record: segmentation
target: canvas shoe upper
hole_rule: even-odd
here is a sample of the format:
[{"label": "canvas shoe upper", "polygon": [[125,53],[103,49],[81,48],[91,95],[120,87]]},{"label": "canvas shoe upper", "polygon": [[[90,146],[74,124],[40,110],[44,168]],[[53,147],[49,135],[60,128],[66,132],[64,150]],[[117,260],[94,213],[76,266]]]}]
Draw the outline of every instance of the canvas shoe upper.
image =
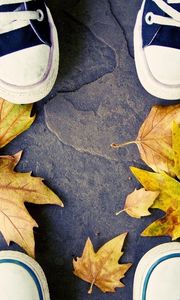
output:
[{"label": "canvas shoe upper", "polygon": [[138,75],[141,82],[145,89],[152,94],[158,97],[171,100],[180,98],[180,0],[144,0],[138,14],[134,31],[134,39],[135,61]]},{"label": "canvas shoe upper", "polygon": [[0,254],[0,299],[3,300],[50,300],[49,292],[47,282],[43,271],[39,265],[35,260],[24,254],[19,252],[13,251],[1,251]]},{"label": "canvas shoe upper", "polygon": [[180,300],[180,243],[176,242],[162,244],[152,249],[143,256],[138,265],[135,273],[133,291],[133,300]]},{"label": "canvas shoe upper", "polygon": [[55,81],[58,70],[59,54],[57,32],[49,10],[43,0],[1,0],[0,3],[0,97],[15,103],[26,103],[38,101],[47,95],[51,89]]}]

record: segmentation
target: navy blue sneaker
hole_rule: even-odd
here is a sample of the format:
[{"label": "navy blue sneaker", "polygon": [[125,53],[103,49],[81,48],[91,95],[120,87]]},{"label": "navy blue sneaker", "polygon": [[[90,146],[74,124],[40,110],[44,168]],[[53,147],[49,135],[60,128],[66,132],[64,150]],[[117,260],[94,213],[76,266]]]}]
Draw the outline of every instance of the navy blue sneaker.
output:
[{"label": "navy blue sneaker", "polygon": [[145,254],[138,264],[135,274],[133,290],[133,300],[180,300],[180,242],[169,242],[155,247]]},{"label": "navy blue sneaker", "polygon": [[0,0],[0,97],[14,103],[30,103],[35,102],[45,97],[51,90],[55,82],[58,72],[59,56],[59,52],[57,32],[50,12],[43,0]]},{"label": "navy blue sneaker", "polygon": [[171,100],[180,99],[180,0],[144,0],[138,14],[134,31],[134,41],[135,63],[139,79],[144,88],[151,94],[160,98]]},{"label": "navy blue sneaker", "polygon": [[24,254],[19,252],[13,251],[1,251],[0,254],[0,299],[3,300],[50,300],[48,285],[43,271],[39,265],[35,260]]}]

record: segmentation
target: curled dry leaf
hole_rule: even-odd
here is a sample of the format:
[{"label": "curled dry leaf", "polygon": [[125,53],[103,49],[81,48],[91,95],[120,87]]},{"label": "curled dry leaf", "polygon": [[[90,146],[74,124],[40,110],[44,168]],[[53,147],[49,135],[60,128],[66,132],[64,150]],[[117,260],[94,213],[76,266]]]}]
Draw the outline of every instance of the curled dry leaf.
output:
[{"label": "curled dry leaf", "polygon": [[142,188],[138,190],[135,190],[127,196],[124,209],[118,213],[115,215],[117,215],[121,212],[125,211],[126,213],[132,217],[137,218],[141,218],[141,217],[150,215],[149,209],[153,204],[156,198],[158,197],[159,193],[158,191],[147,191],[143,188]]},{"label": "curled dry leaf", "polygon": [[28,202],[36,204],[54,204],[58,205],[63,206],[61,200],[43,183],[43,179],[37,177],[37,178],[31,176],[31,173],[19,173],[14,170],[19,161],[21,157],[21,152],[20,152],[12,156],[0,156],[0,229],[5,239],[8,244],[13,241],[23,247],[30,256],[34,256],[34,240],[33,227],[38,226],[36,222],[32,218],[29,214],[23,202]]},{"label": "curled dry leaf", "polygon": [[81,258],[77,258],[77,260],[73,260],[74,272],[75,275],[85,281],[91,284],[90,288],[88,293],[91,294],[92,292],[93,285],[95,285],[99,288],[104,292],[115,292],[115,288],[125,286],[120,281],[131,265],[130,263],[124,264],[119,264],[118,262],[123,253],[121,250],[123,246],[125,238],[127,234],[125,233],[118,236],[108,242],[99,249],[97,253],[95,253],[91,240],[88,238]]},{"label": "curled dry leaf", "polygon": [[0,148],[4,147],[7,144],[17,136],[21,133],[29,128],[33,122],[36,116],[30,117],[32,108],[32,104],[24,105],[18,105],[10,103],[1,98],[0,99]]},{"label": "curled dry leaf", "polygon": [[172,125],[175,121],[179,127],[180,121],[180,104],[176,105],[164,106],[154,106],[145,120],[140,129],[137,137],[135,141],[125,143],[121,144],[112,144],[112,148],[120,148],[126,145],[135,143],[138,147],[142,160],[150,167],[156,172],[164,171],[174,177],[176,176],[176,171],[174,168],[174,154],[172,146]]}]

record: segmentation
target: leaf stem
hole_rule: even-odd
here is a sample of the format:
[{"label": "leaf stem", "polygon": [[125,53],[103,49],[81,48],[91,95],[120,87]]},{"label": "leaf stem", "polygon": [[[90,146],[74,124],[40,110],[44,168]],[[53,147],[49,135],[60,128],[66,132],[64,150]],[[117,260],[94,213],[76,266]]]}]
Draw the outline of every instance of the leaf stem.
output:
[{"label": "leaf stem", "polygon": [[88,289],[88,294],[92,294],[93,287],[95,282],[95,279],[94,279],[91,284],[89,291]]},{"label": "leaf stem", "polygon": [[125,209],[120,210],[118,213],[117,211],[115,215],[117,216],[123,212],[127,210]]},{"label": "leaf stem", "polygon": [[111,146],[112,148],[116,149],[121,148],[128,145],[133,144],[137,144],[140,142],[136,141],[128,141],[130,142],[126,142],[121,144],[112,143]]}]

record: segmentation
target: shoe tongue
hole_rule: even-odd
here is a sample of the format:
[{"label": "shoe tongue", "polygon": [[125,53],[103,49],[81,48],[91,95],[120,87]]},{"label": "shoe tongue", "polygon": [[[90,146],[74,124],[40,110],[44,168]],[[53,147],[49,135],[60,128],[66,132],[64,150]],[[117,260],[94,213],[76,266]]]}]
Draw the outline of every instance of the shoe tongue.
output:
[{"label": "shoe tongue", "polygon": [[23,11],[25,10],[25,6],[23,2],[21,3],[14,4],[0,5],[0,12],[8,12],[19,11]]},{"label": "shoe tongue", "polygon": [[[143,40],[143,47],[147,46],[153,43],[154,38],[155,38],[159,31],[163,26],[158,24],[148,25],[145,20],[145,17],[147,13],[151,12],[156,15],[161,16],[167,16],[163,10],[152,0],[146,0],[144,8],[142,24]],[[170,6],[175,9],[175,10],[180,12],[180,3],[174,3],[169,3],[168,0],[162,0],[165,2]],[[177,0],[174,0],[174,2],[176,1],[177,2]],[[173,0],[169,0],[171,1],[173,2]]]},{"label": "shoe tongue", "polygon": [[164,2],[165,2],[171,7],[175,9],[175,10],[180,12],[180,0],[164,0]]},{"label": "shoe tongue", "polygon": [[[40,22],[36,20],[30,20],[30,22],[31,26],[41,40],[42,41],[46,44],[50,46],[51,46],[51,32],[49,18],[46,7],[44,1],[38,0],[40,1],[30,1],[25,3],[25,5],[26,9],[32,11],[30,10],[35,11],[38,9],[42,11],[44,18],[42,22]],[[51,25],[52,27],[52,24]]]},{"label": "shoe tongue", "polygon": [[[14,4],[10,4],[0,5],[0,12],[29,11],[35,11],[38,9],[42,11],[44,16],[44,19],[41,23],[37,20],[31,20],[25,25],[29,25],[31,27],[33,36],[35,34],[41,42],[50,46],[51,46],[51,38],[49,21],[46,8],[44,1],[40,0],[38,1],[31,1],[19,3]],[[12,29],[8,27],[8,30],[4,29],[6,30],[0,33],[11,31]],[[7,25],[9,24],[4,24]]]},{"label": "shoe tongue", "polygon": [[[25,26],[29,23],[26,21],[19,23],[18,22],[18,27],[15,19],[14,22],[8,20],[8,17],[7,20],[2,19],[2,21],[0,18],[0,34],[8,32],[12,30],[14,30]],[[14,12],[25,11],[25,4],[23,3],[18,3],[14,4],[10,4],[0,5],[0,13],[11,13],[13,14]]]},{"label": "shoe tongue", "polygon": [[179,3],[169,3],[167,4],[175,9],[175,10],[180,12],[180,0]]},{"label": "shoe tongue", "polygon": [[143,42],[143,47],[144,47],[150,44],[159,30],[161,26],[162,25],[157,24],[149,25],[146,23],[145,18],[147,13],[151,12],[154,14],[161,16],[165,16],[165,15],[164,11],[161,10],[156,3],[152,0],[146,0],[144,8],[142,23]]},{"label": "shoe tongue", "polygon": [[[148,12],[151,12],[157,15],[162,16],[167,16],[164,11],[163,11],[156,5],[154,1],[150,0],[146,0],[146,5],[145,3],[143,18],[142,27],[143,43],[143,47],[151,45],[162,46],[167,47],[171,47],[176,49],[180,49],[180,48],[179,40],[180,28],[172,26],[160,25],[158,24],[148,25],[145,20],[145,17]],[[170,3],[169,4],[167,0],[164,0],[168,5],[172,7],[176,10],[180,12],[180,4],[178,3]]]}]

